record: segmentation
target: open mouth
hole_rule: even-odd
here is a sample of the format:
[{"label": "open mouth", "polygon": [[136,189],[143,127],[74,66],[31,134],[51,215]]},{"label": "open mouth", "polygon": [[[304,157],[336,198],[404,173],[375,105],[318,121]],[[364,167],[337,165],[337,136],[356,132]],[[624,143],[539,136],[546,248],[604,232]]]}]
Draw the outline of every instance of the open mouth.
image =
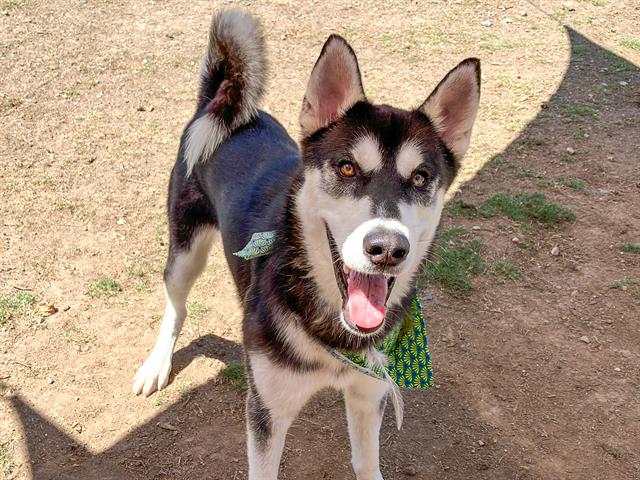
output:
[{"label": "open mouth", "polygon": [[325,225],[331,252],[334,271],[343,302],[342,306],[344,319],[352,327],[362,333],[368,334],[377,331],[384,322],[386,310],[386,304],[395,282],[395,277],[390,277],[383,274],[368,274],[354,271],[347,267],[340,257],[337,246],[333,237],[327,226]]}]

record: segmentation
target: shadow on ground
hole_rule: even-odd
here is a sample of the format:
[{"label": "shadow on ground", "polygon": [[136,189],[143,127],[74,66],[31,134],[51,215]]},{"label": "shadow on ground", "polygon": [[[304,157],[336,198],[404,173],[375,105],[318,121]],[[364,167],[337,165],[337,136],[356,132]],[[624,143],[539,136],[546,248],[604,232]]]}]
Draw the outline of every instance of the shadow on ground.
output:
[{"label": "shadow on ground", "polygon": [[[28,399],[17,396],[10,399],[21,420],[27,440],[32,473],[34,480],[55,479],[106,480],[110,479],[167,478],[239,479],[247,477],[244,444],[243,394],[217,378],[187,392],[165,411],[129,433],[109,449],[96,453],[90,452],[47,420],[46,414],[30,408]],[[422,478],[474,479],[541,478],[534,461],[517,456],[522,441],[537,442],[537,436],[515,440],[512,435],[482,419],[453,383],[447,383],[429,392],[407,392],[405,426],[401,432],[395,431],[391,414],[387,416],[381,437],[383,470],[387,479],[411,477]],[[520,137],[484,169],[503,176],[514,172],[527,176],[527,170],[516,170],[524,165],[532,165],[540,156],[549,154],[550,145],[537,145],[531,141],[552,130],[555,138],[569,138],[576,133],[577,123],[588,131],[590,125],[601,121],[597,113],[588,106],[604,88],[603,83],[618,82],[618,75],[638,76],[638,68],[624,59],[598,46],[574,30],[567,29],[572,51],[569,67],[559,88],[543,110],[523,131]],[[349,462],[348,441],[342,404],[337,393],[325,392],[312,401],[292,428],[287,441],[282,478],[297,478],[296,473],[303,465],[308,478],[340,479],[352,478]],[[209,334],[176,353],[174,375],[185,369],[196,356],[204,355],[225,360],[240,357],[240,345]],[[607,96],[606,108],[614,109],[639,100],[626,94]],[[444,378],[453,375],[449,365],[439,362],[435,349],[436,376]],[[482,183],[484,173],[471,183]],[[486,439],[480,447],[477,439]],[[479,366],[469,365],[471,372]]]}]

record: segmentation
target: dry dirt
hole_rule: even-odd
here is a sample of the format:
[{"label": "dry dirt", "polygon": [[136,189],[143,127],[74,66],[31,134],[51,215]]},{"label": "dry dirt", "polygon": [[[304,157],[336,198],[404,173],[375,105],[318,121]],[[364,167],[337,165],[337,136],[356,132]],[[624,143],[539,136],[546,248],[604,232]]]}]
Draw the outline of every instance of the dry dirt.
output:
[{"label": "dry dirt", "polygon": [[[385,479],[640,479],[640,301],[632,290],[608,288],[614,281],[640,278],[640,255],[618,251],[623,242],[640,243],[640,33],[640,6],[635,0],[528,1],[322,2],[282,0],[270,2],[237,1],[263,19],[272,69],[265,105],[297,137],[296,119],[306,79],[325,37],[333,31],[346,35],[359,55],[366,90],[372,100],[408,107],[420,103],[448,68],[469,55],[483,60],[483,99],[472,145],[455,199],[474,206],[498,191],[544,191],[551,200],[575,211],[577,220],[554,231],[520,226],[506,218],[444,216],[444,225],[460,225],[485,242],[484,260],[508,259],[523,276],[503,283],[489,271],[474,278],[471,296],[457,300],[438,286],[429,287],[434,299],[426,305],[437,386],[428,392],[407,392],[405,426],[399,433],[388,413],[382,432],[382,460]],[[179,344],[170,388],[147,399],[131,395],[132,375],[153,344],[163,306],[161,275],[166,249],[165,190],[182,128],[192,113],[199,64],[213,7],[210,1],[70,1],[0,0],[0,297],[31,292],[37,305],[0,326],[0,476],[10,479],[246,479],[242,393],[218,376],[226,364],[240,359],[240,311],[219,249],[192,294],[191,312]],[[342,401],[329,391],[316,398],[290,430],[281,477],[287,479],[352,479]],[[105,296],[91,286],[103,279],[113,279],[122,289]],[[581,192],[552,182],[558,175],[585,181]]]}]

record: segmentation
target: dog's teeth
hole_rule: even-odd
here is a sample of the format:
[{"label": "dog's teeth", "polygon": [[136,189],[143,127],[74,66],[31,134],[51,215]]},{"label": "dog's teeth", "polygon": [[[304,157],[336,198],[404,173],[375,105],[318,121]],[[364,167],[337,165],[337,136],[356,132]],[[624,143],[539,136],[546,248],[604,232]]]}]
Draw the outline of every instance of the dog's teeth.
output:
[{"label": "dog's teeth", "polygon": [[350,269],[345,265],[343,265],[343,272],[348,275],[350,273]]}]

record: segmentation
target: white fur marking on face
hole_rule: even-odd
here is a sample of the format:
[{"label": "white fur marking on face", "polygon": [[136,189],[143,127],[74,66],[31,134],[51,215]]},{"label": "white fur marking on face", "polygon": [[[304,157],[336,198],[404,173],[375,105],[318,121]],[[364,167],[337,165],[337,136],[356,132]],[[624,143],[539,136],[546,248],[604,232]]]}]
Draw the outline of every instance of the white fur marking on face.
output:
[{"label": "white fur marking on face", "polygon": [[302,233],[309,263],[311,267],[311,275],[318,286],[322,299],[330,306],[340,309],[342,305],[342,300],[333,269],[331,254],[325,229],[326,222],[338,246],[342,245],[348,235],[361,224],[371,218],[371,202],[369,198],[356,199],[349,197],[333,198],[322,190],[322,172],[311,168],[305,172],[305,181],[296,198],[296,210],[302,226]]},{"label": "white fur marking on face", "polygon": [[369,135],[365,135],[360,137],[352,149],[351,152],[354,159],[360,168],[366,173],[372,172],[381,168],[382,166],[382,156],[380,147],[378,141]]},{"label": "white fur marking on face", "polygon": [[401,176],[408,179],[413,172],[424,160],[419,146],[414,141],[408,141],[403,144],[399,150],[396,159],[396,168]]},{"label": "white fur marking on face", "polygon": [[427,254],[439,222],[444,203],[445,189],[438,185],[431,202],[427,205],[412,204],[401,202],[399,206],[401,221],[409,231],[409,240],[411,247],[410,257],[403,262],[404,268],[403,272],[396,277],[396,282],[389,298],[388,304],[398,303],[413,287],[413,277]]}]

